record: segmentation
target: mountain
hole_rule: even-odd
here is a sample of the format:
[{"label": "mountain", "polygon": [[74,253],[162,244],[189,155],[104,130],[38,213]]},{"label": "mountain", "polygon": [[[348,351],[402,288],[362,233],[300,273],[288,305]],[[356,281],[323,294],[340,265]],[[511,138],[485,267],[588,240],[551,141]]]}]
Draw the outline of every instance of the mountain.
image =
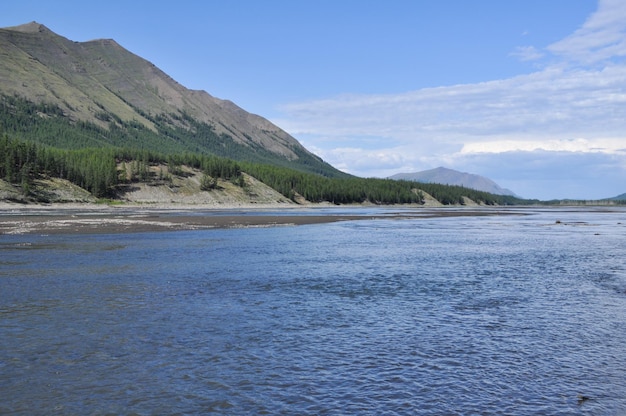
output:
[{"label": "mountain", "polygon": [[610,198],[608,198],[609,200],[622,201],[626,201],[626,193],[623,193],[623,194]]},{"label": "mountain", "polygon": [[[273,163],[330,176],[344,175],[307,150],[293,137],[263,117],[249,113],[230,101],[216,98],[204,91],[187,89],[148,61],[130,52],[111,39],[101,39],[84,42],[74,42],[56,34],[40,23],[32,22],[19,26],[0,29],[0,110],[5,116],[0,122],[0,129],[13,135],[61,147],[93,147],[105,145],[120,145],[157,151],[210,153],[235,159]],[[66,135],[81,137],[59,143],[62,133],[53,138],[33,131],[62,129],[69,132],[68,125],[76,128]]]},{"label": "mountain", "polygon": [[440,184],[461,186],[498,195],[505,195],[516,196],[513,192],[507,189],[502,188],[493,181],[485,177],[479,175],[461,172],[443,167],[439,167],[434,169],[419,172],[409,173],[401,173],[391,176],[390,179],[403,180],[408,180],[429,183],[436,183]]}]

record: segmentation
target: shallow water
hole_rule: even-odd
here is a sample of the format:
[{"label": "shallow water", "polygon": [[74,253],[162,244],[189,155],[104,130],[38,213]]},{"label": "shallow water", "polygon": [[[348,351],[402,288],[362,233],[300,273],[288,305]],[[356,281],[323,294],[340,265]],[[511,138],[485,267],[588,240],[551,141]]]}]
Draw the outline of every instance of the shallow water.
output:
[{"label": "shallow water", "polygon": [[365,220],[306,226],[107,235],[0,236],[0,414],[282,414],[622,414],[626,412],[626,263],[626,210],[609,212],[547,209],[524,216]]}]

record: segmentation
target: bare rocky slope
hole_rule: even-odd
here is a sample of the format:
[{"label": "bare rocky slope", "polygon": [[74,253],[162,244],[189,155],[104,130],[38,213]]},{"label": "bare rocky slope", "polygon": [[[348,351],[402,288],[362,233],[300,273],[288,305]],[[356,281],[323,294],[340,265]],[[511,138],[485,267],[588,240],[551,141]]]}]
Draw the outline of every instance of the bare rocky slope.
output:
[{"label": "bare rocky slope", "polygon": [[[294,202],[246,173],[242,173],[245,185],[242,187],[225,180],[218,180],[216,189],[206,190],[201,189],[202,171],[183,166],[183,175],[171,175],[171,179],[166,181],[155,179],[149,181],[128,183],[117,186],[114,199],[106,200],[99,199],[84,189],[66,180],[57,178],[43,178],[35,180],[31,186],[28,195],[24,194],[23,189],[18,185],[8,183],[0,178],[0,207],[44,206],[51,204],[71,205],[75,204],[86,205],[100,203],[119,205],[166,208],[232,208],[241,207],[280,208],[304,206],[335,206],[330,203],[312,203],[301,196],[297,194]],[[422,191],[425,200],[421,207],[439,207],[444,206],[429,194]],[[167,166],[163,165],[151,166],[153,177],[157,178],[160,171],[167,171]],[[478,205],[468,198],[464,198],[466,207]]]},{"label": "bare rocky slope", "polygon": [[[144,182],[133,182],[116,186],[115,200],[99,200],[90,193],[66,180],[55,178],[38,179],[34,181],[26,196],[21,187],[0,179],[0,201],[21,205],[25,204],[74,203],[92,203],[101,202],[117,204],[152,206],[208,206],[215,207],[260,206],[280,206],[295,205],[295,203],[249,175],[243,173],[244,187],[219,179],[214,190],[202,190],[201,183],[203,174],[200,170],[183,167],[183,175],[168,175],[168,180],[152,180]],[[162,170],[167,171],[167,166],[152,166],[151,170],[155,173]]]}]

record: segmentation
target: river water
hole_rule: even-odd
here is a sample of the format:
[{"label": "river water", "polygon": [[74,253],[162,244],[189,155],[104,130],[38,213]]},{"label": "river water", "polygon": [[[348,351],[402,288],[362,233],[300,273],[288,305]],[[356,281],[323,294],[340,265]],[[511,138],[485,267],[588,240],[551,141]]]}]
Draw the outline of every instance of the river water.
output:
[{"label": "river water", "polygon": [[86,235],[0,235],[0,414],[18,415],[91,414],[369,414],[402,415],[425,414],[626,414],[626,210],[594,211],[546,209],[513,216],[360,220],[306,226]]}]

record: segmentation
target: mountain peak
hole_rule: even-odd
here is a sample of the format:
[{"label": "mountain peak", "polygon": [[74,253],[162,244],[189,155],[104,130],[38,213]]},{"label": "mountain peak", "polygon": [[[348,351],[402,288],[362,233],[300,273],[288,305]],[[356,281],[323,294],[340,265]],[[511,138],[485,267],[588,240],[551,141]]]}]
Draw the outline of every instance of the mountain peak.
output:
[{"label": "mountain peak", "polygon": [[[142,148],[153,145],[171,149],[202,152],[243,159],[292,164],[305,171],[328,172],[329,176],[340,173],[303,147],[296,139],[266,119],[247,112],[230,101],[218,99],[207,93],[189,90],[147,60],[127,50],[112,39],[97,39],[85,42],[72,41],[55,33],[40,23],[34,21],[18,26],[0,29],[0,56],[8,56],[12,59],[0,59],[0,107],[4,106],[3,97],[17,97],[33,104],[43,104],[58,108],[62,114],[57,121],[81,129],[77,122],[86,122],[113,135],[122,134],[128,145]],[[89,143],[112,144],[106,133],[93,133],[94,137],[84,137]],[[141,131],[141,135],[135,135],[135,130]]]},{"label": "mountain peak", "polygon": [[46,26],[42,24],[34,21],[28,23],[12,27],[8,27],[4,29],[25,33],[53,33]]},{"label": "mountain peak", "polygon": [[440,167],[420,172],[406,173],[400,173],[389,177],[392,179],[397,179],[410,180],[419,182],[432,183],[461,186],[498,195],[509,195],[516,196],[513,192],[500,186],[488,178],[473,174],[464,172],[460,172],[455,170],[443,167]]}]

